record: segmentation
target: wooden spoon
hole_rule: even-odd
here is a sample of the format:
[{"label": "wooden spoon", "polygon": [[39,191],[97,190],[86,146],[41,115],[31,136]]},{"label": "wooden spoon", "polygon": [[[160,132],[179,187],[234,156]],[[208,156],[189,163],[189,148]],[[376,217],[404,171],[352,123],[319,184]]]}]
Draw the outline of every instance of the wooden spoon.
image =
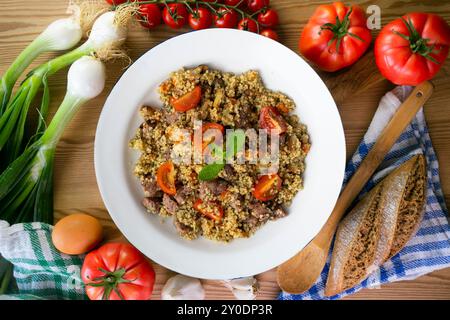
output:
[{"label": "wooden spoon", "polygon": [[309,289],[316,281],[321,273],[326,261],[333,236],[342,217],[377,168],[381,163],[400,135],[415,116],[418,111],[430,97],[433,91],[433,86],[430,82],[426,81],[415,87],[411,93],[398,109],[390,121],[381,133],[376,142],[365,158],[340,195],[332,212],[326,223],[312,241],[295,256],[278,267],[277,274],[277,280],[279,285],[285,292],[293,294],[299,294]]}]

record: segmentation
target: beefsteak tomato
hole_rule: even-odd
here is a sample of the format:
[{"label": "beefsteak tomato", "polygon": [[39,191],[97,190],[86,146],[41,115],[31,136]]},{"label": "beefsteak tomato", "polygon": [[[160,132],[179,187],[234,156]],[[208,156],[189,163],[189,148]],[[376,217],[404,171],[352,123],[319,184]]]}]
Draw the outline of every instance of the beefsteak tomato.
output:
[{"label": "beefsteak tomato", "polygon": [[108,243],[91,252],[86,256],[82,267],[81,274],[82,279],[86,286],[86,293],[91,300],[146,300],[150,299],[153,289],[155,277],[155,273],[151,265],[139,251],[130,244],[120,243]]},{"label": "beefsteak tomato", "polygon": [[376,63],[380,71],[384,77],[396,84],[403,85],[416,85],[424,81],[432,78],[438,72],[445,60],[449,52],[450,38],[450,27],[442,18],[434,14],[424,13],[410,13],[387,24],[381,31],[375,42],[375,53]]},{"label": "beefsteak tomato", "polygon": [[351,65],[359,59],[369,47],[372,37],[370,31],[366,25],[366,16],[363,10],[359,6],[345,7],[343,3],[339,2],[334,2],[333,4],[323,5],[319,6],[309,20],[301,35],[299,43],[299,49],[303,56],[315,64],[321,69],[325,71],[336,71]]}]

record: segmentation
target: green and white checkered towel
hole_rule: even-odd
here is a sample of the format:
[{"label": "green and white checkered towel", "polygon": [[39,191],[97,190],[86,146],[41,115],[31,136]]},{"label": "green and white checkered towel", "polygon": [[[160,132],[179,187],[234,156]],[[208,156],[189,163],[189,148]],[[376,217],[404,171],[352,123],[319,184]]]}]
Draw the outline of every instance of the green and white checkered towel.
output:
[{"label": "green and white checkered towel", "polygon": [[17,292],[12,291],[11,294],[0,296],[0,299],[70,299],[83,300],[87,299],[84,287],[80,274],[83,258],[83,256],[73,256],[60,253],[53,245],[51,238],[51,234],[53,226],[43,223],[22,223],[9,226],[7,222],[0,220],[0,254],[14,265],[14,277],[17,284]]}]

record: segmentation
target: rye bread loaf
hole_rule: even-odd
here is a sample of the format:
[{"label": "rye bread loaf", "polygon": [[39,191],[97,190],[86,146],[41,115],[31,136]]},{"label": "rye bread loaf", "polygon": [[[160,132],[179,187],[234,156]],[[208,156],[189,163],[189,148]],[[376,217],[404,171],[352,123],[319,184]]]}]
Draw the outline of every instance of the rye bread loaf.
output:
[{"label": "rye bread loaf", "polygon": [[338,227],[325,291],[325,295],[330,296],[350,288],[362,281],[372,272],[388,259],[401,250],[416,231],[422,218],[426,187],[426,171],[425,158],[420,154],[410,159],[379,183],[365,196],[361,200],[342,221]]}]

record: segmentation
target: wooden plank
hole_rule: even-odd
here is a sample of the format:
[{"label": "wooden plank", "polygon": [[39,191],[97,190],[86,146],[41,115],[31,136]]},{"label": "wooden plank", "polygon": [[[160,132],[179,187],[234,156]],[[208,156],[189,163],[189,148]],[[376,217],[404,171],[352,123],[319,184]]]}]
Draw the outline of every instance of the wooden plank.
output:
[{"label": "wooden plank", "polygon": [[[84,106],[69,125],[57,149],[55,169],[55,215],[57,219],[74,212],[85,212],[100,218],[105,227],[107,239],[122,239],[122,235],[114,225],[103,204],[96,183],[93,162],[93,148],[96,126],[102,106],[108,93],[123,72],[123,63],[108,64],[108,78],[106,88],[101,96]],[[394,86],[380,76],[373,61],[373,54],[369,51],[363,58],[348,70],[335,73],[320,73],[336,101],[343,121],[347,143],[347,155],[350,156],[364,134],[382,95]],[[0,75],[25,46],[50,22],[64,15],[67,2],[59,0],[30,0],[26,4],[12,0],[1,0],[0,5]],[[425,112],[430,132],[441,166],[441,179],[447,203],[450,199],[450,100],[450,65],[448,61],[433,81],[436,90],[425,108]],[[386,285],[379,289],[364,290],[347,299],[450,299],[450,269],[444,269],[412,281],[407,281]],[[298,39],[302,27],[319,4],[331,2],[327,0],[303,1],[295,0],[272,0],[272,4],[279,12],[281,23],[279,30],[281,42],[296,52]],[[350,2],[366,7],[372,4],[380,5],[383,24],[407,12],[422,11],[437,13],[450,23],[450,0],[436,0],[423,1],[403,0],[359,0]],[[135,25],[126,43],[129,55],[134,60],[159,43],[184,31],[175,31],[163,26],[149,32]],[[279,291],[276,283],[274,269],[258,276],[261,286],[260,299],[275,299]],[[51,78],[50,85],[52,93],[51,112],[55,111],[65,92],[66,72],[60,72]],[[229,299],[233,298],[227,288],[215,281],[205,281],[208,299]],[[156,265],[157,277],[154,298],[159,298],[161,288],[171,273]],[[37,59],[33,66],[40,64],[55,54],[46,54]],[[374,37],[379,31],[374,31]]]}]

